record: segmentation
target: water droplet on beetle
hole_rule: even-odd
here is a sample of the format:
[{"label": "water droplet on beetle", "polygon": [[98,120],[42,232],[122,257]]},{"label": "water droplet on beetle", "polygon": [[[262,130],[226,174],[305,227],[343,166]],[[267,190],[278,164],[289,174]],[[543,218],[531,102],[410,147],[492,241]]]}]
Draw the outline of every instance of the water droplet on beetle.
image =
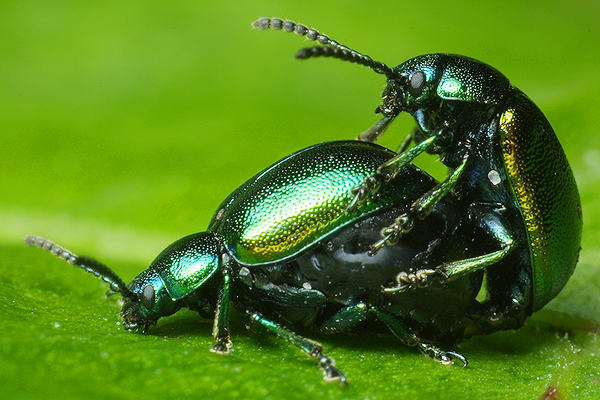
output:
[{"label": "water droplet on beetle", "polygon": [[311,284],[308,282],[304,282],[302,285],[303,288],[307,290],[311,290],[312,288]]},{"label": "water droplet on beetle", "polygon": [[244,277],[249,275],[250,274],[250,270],[246,267],[242,267],[239,272],[239,276]]},{"label": "water droplet on beetle", "polygon": [[501,182],[501,178],[499,174],[496,170],[490,170],[488,174],[488,178],[493,185],[497,185]]}]

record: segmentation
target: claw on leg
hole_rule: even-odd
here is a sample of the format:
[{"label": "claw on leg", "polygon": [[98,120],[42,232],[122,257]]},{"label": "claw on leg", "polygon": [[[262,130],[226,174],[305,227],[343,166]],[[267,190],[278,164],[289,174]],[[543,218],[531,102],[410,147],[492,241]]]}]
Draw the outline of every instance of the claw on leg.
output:
[{"label": "claw on leg", "polygon": [[439,362],[445,365],[451,365],[455,364],[455,360],[459,360],[462,365],[462,369],[468,365],[468,360],[462,355],[456,352],[450,351],[445,351],[437,347],[430,344],[423,343],[419,343],[418,346],[419,350],[424,354],[430,357],[435,361]]},{"label": "claw on leg", "polygon": [[351,212],[355,210],[357,206],[365,202],[370,195],[376,193],[379,189],[382,182],[382,178],[378,175],[369,175],[364,181],[361,185],[353,189],[351,193],[354,197],[350,203],[346,208],[346,212]]},{"label": "claw on leg", "polygon": [[222,355],[227,355],[231,352],[232,345],[231,341],[227,339],[222,339],[224,340],[217,340],[217,342],[210,350],[210,352]]},{"label": "claw on leg", "polygon": [[290,342],[298,347],[312,358],[317,360],[319,366],[323,372],[324,380],[331,381],[339,380],[342,385],[347,383],[345,375],[335,367],[335,360],[323,354],[322,346],[318,343],[303,337],[273,322],[266,319],[259,314],[254,312],[246,311],[250,316],[252,321],[258,323],[282,338]]},{"label": "claw on leg", "polygon": [[386,293],[391,293],[402,292],[410,289],[414,289],[429,286],[434,277],[442,281],[444,280],[444,276],[436,269],[422,269],[416,271],[413,273],[401,272],[396,276],[397,286],[382,289]]},{"label": "claw on leg", "polygon": [[400,237],[405,234],[409,232],[413,229],[414,223],[414,219],[408,214],[403,214],[395,220],[394,224],[391,225],[382,229],[380,233],[383,238],[370,246],[370,250],[369,254],[372,255],[376,254],[379,249],[386,245],[392,245],[396,244]]},{"label": "claw on leg", "polygon": [[392,245],[396,243],[398,239],[396,235],[390,234],[385,236],[381,239],[370,246],[370,250],[368,254],[373,257],[383,246],[388,245]]},{"label": "claw on leg", "polygon": [[345,375],[339,370],[335,366],[335,360],[331,358],[324,355],[318,356],[318,361],[319,365],[323,372],[323,379],[327,381],[334,381],[339,380],[341,385],[345,385],[347,382]]}]

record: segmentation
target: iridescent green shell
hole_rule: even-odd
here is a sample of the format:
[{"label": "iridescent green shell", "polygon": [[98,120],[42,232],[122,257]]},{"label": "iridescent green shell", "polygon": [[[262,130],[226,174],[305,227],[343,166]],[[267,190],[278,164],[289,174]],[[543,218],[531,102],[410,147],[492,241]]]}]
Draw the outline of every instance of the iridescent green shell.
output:
[{"label": "iridescent green shell", "polygon": [[384,185],[376,198],[370,199],[351,213],[344,212],[353,198],[352,189],[358,186],[382,164],[395,154],[378,145],[349,141],[320,144],[300,151],[282,160],[248,181],[226,199],[219,208],[208,229],[217,234],[229,252],[240,264],[249,265],[264,264],[281,261],[290,258],[339,229],[370,214],[399,202],[407,205],[433,186],[434,180],[423,172],[415,173],[416,167],[409,166],[390,184]]},{"label": "iridescent green shell", "polygon": [[517,202],[526,226],[532,265],[533,284],[533,311],[537,310],[557,295],[572,274],[578,259],[581,238],[582,220],[580,200],[575,180],[565,155],[550,125],[540,110],[521,92],[515,89],[512,95],[508,97],[509,101],[500,117],[501,142],[505,167],[514,197]]},{"label": "iridescent green shell", "polygon": [[162,281],[165,289],[172,300],[178,300],[188,295],[209,279],[220,266],[220,253],[218,243],[214,235],[209,232],[200,232],[177,240],[160,253],[147,270],[136,279],[145,282],[149,280],[144,274],[157,274]]}]

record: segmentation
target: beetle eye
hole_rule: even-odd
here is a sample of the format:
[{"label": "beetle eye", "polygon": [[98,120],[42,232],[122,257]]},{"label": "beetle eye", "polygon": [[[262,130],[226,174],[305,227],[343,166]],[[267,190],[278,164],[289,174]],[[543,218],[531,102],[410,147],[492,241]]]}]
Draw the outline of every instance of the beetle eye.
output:
[{"label": "beetle eye", "polygon": [[141,300],[143,305],[149,310],[153,309],[155,298],[155,293],[154,288],[150,283],[143,288],[142,296]]},{"label": "beetle eye", "polygon": [[421,71],[417,71],[410,76],[409,86],[410,92],[412,96],[417,97],[421,94],[425,85],[426,79],[425,74]]}]

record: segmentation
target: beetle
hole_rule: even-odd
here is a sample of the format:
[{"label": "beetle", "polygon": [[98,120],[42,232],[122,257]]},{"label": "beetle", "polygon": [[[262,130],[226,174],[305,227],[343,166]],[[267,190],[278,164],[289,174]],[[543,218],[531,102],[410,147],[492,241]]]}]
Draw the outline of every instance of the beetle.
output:
[{"label": "beetle", "polygon": [[358,136],[359,141],[375,142],[399,113],[406,112],[414,117],[417,126],[402,142],[396,156],[379,166],[376,171],[354,189],[355,196],[349,210],[391,183],[398,171],[423,152],[437,154],[449,170],[448,177],[414,202],[408,212],[400,214],[382,231],[379,239],[372,244],[372,252],[394,243],[415,225],[415,221],[426,218],[436,204],[452,192],[467,206],[465,210],[488,234],[496,238],[495,250],[463,260],[438,266],[420,274],[399,274],[396,284],[385,289],[390,292],[399,292],[483,270],[486,276],[489,300],[482,311],[477,330],[484,332],[519,327],[531,313],[540,309],[560,292],[573,272],[579,256],[582,226],[581,206],[576,182],[563,150],[551,126],[542,112],[522,91],[512,85],[507,78],[494,68],[474,59],[460,55],[436,53],[418,56],[392,68],[301,24],[276,18],[261,18],[252,24],[259,30],[271,29],[292,32],[318,42],[320,46],[305,48],[296,53],[296,58],[332,57],[366,66],[388,79],[382,95],[382,104],[375,110],[384,116],[372,127]]},{"label": "beetle", "polygon": [[[246,182],[226,199],[212,218],[207,231],[186,236],[170,245],[127,286],[111,269],[94,259],[81,256],[38,236],[29,236],[24,240],[30,245],[40,247],[110,283],[110,293],[119,293],[124,301],[121,313],[124,328],[145,333],[159,318],[172,314],[185,306],[205,317],[214,316],[214,353],[227,354],[231,349],[228,320],[230,303],[254,322],[295,345],[318,362],[326,380],[346,381],[345,375],[336,368],[334,360],[323,353],[322,346],[295,333],[287,327],[319,330],[326,333],[337,333],[351,329],[369,318],[381,321],[404,343],[445,364],[457,361],[466,367],[467,359],[458,353],[439,348],[456,344],[472,331],[480,305],[476,299],[483,279],[483,273],[470,274],[443,284],[437,283],[413,293],[385,293],[381,287],[392,284],[399,273],[411,273],[450,260],[465,257],[486,248],[482,240],[474,244],[473,237],[486,237],[464,215],[453,196],[444,197],[433,209],[427,224],[420,224],[392,245],[371,256],[369,246],[392,216],[407,210],[412,202],[437,184],[434,179],[410,163],[392,179],[394,185],[382,189],[350,212],[345,210],[353,198],[352,189],[395,153],[375,144],[351,141],[317,144],[285,158]],[[493,245],[493,238],[488,238],[487,246]]]}]

